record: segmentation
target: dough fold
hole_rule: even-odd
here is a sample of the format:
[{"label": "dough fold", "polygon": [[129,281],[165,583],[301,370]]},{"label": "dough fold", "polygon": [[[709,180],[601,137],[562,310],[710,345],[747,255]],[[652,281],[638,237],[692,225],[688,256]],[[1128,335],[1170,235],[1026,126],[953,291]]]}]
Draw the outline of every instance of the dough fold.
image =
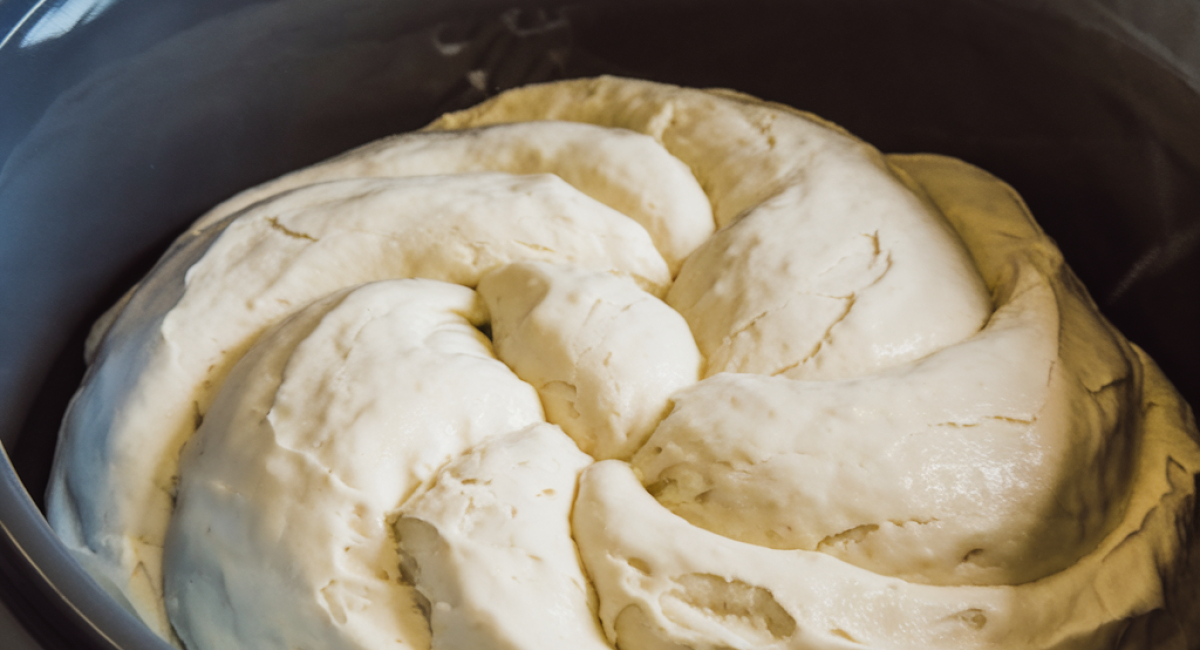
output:
[{"label": "dough fold", "polygon": [[[426,280],[399,280],[369,284],[324,298],[265,334],[233,370],[209,413],[182,455],[179,497],[167,536],[164,555],[165,597],[173,627],[189,649],[427,648],[429,631],[412,588],[401,580],[400,561],[390,523],[393,513],[415,492],[428,486],[441,468],[480,442],[543,421],[536,393],[492,356],[487,340],[476,328],[487,316],[473,291],[461,286]],[[461,390],[478,395],[466,402]]]},{"label": "dough fold", "polygon": [[513,433],[489,439],[443,469],[433,487],[404,506],[395,527],[409,577],[424,598],[430,620],[433,650],[508,650],[609,649],[595,614],[595,597],[579,563],[569,520],[579,473],[592,462],[556,425],[538,424]]},{"label": "dough fold", "polygon": [[683,317],[623,277],[545,263],[531,262],[508,265],[482,278],[478,289],[492,316],[492,331],[497,355],[523,379],[538,388],[549,420],[561,426],[583,451],[598,459],[613,458],[628,459],[646,440],[670,408],[673,393],[698,381],[703,361]]},{"label": "dough fold", "polygon": [[742,96],[604,77],[531,86],[511,91],[471,109],[443,116],[430,129],[458,129],[542,119],[577,121],[647,133],[689,166],[709,196],[719,228],[683,265],[666,301],[687,319],[711,375],[724,371],[776,374],[812,379],[832,379],[856,376],[916,359],[968,337],[981,327],[992,310],[987,291],[957,235],[935,208],[894,174],[877,150],[811,115]]}]

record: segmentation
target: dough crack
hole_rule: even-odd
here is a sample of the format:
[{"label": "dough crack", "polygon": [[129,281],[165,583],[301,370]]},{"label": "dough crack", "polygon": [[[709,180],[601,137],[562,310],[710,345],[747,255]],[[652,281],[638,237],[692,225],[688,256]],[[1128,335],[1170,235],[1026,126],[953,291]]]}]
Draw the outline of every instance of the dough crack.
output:
[{"label": "dough crack", "polygon": [[289,228],[281,223],[278,217],[273,216],[265,218],[272,229],[282,233],[290,238],[306,240],[314,242],[318,242],[318,239],[310,235]]},{"label": "dough crack", "polygon": [[701,613],[741,637],[756,643],[767,644],[790,638],[797,630],[796,620],[776,599],[770,590],[738,579],[731,579],[707,573],[691,573],[673,578],[674,588],[662,596],[660,600],[665,616],[679,624],[687,626],[691,617],[688,609]]}]

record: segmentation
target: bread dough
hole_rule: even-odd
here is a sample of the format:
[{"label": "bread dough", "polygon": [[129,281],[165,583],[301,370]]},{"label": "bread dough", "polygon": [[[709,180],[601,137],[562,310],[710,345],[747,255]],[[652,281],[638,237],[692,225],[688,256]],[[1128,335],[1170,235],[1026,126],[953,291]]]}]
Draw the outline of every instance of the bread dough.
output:
[{"label": "bread dough", "polygon": [[[916,361],[853,379],[819,382],[760,375],[731,374],[714,377],[675,396],[676,408],[632,461],[659,500],[689,521],[730,537],[768,547],[819,550],[882,574],[933,584],[1022,584],[1066,568],[1094,546],[1111,525],[1111,508],[1127,490],[1135,433],[1119,405],[1135,403],[1142,377],[1131,346],[1091,313],[1072,290],[1061,257],[1017,202],[1004,193],[981,210],[956,194],[955,214],[999,306],[981,333]],[[921,159],[899,159],[904,166],[922,165]],[[1060,342],[1060,332],[1074,333]]]},{"label": "bread dough", "polygon": [[68,411],[47,498],[48,518],[69,549],[106,588],[167,639],[174,625],[191,650],[232,647],[647,648],[1187,648],[1200,640],[1200,537],[1195,530],[1200,447],[1192,414],[1149,359],[1108,325],[1010,187],[964,163],[935,156],[886,156],[818,117],[728,91],[705,91],[606,77],[527,87],[239,194],[200,219],[89,339],[90,373]]},{"label": "bread dough", "polygon": [[581,450],[597,459],[616,458],[627,459],[641,447],[671,407],[672,394],[699,381],[703,361],[684,319],[666,304],[643,291],[626,278],[540,262],[511,264],[484,276],[478,290],[490,310],[496,354],[524,380],[538,388],[550,422],[556,423],[575,440]]},{"label": "bread dough", "polygon": [[404,506],[395,527],[405,565],[428,610],[434,649],[501,648],[512,650],[604,650],[610,648],[595,617],[595,595],[583,573],[572,538],[569,519],[579,473],[592,462],[557,426],[540,424],[503,436],[493,437],[443,469],[435,486]]},{"label": "bread dough", "polygon": [[[426,280],[397,280],[370,284],[318,301],[263,335],[235,367],[181,458],[179,496],[166,540],[164,566],[166,603],[174,628],[188,648],[407,648],[428,646],[428,630],[410,587],[400,580],[400,563],[387,519],[414,492],[431,482],[440,468],[486,438],[543,421],[538,396],[492,356],[488,342],[476,328],[487,316],[473,291],[458,285]],[[464,390],[479,393],[481,403],[464,415],[458,396]]]},{"label": "bread dough", "polygon": [[436,121],[432,128],[461,128],[537,119],[574,120],[633,130],[653,136],[691,168],[709,196],[720,229],[685,262],[666,301],[687,319],[711,375],[726,371],[777,374],[809,379],[833,379],[861,375],[921,357],[975,333],[992,310],[988,294],[959,238],[932,206],[894,174],[876,150],[806,114],[729,93],[716,94],[642,82],[610,83],[584,80],[526,88]]},{"label": "bread dough", "polygon": [[715,226],[709,201],[689,168],[648,136],[621,129],[608,129],[589,124],[562,121],[506,124],[446,133],[403,134],[376,141],[320,164],[284,176],[241,193],[213,209],[193,227],[202,228],[273,195],[316,182],[363,177],[400,177],[496,171],[518,174],[553,173],[583,193],[629,216],[645,228],[674,275],[686,257],[712,234]]},{"label": "bread dough", "polygon": [[[892,158],[931,192],[963,234],[990,283],[997,283],[1000,308],[984,333],[958,347],[993,346],[997,329],[1030,324],[998,322],[1031,296],[1051,294],[1042,314],[1021,306],[1025,315],[1053,319],[1055,296],[1063,326],[1048,329],[1059,379],[1029,378],[1028,394],[1046,401],[1020,430],[978,434],[973,428],[989,426],[984,417],[948,425],[957,435],[941,439],[944,456],[971,455],[971,445],[990,445],[1004,457],[1004,436],[1054,465],[1022,472],[990,458],[977,477],[961,466],[964,481],[925,485],[889,474],[880,483],[912,500],[964,486],[963,498],[993,475],[1014,488],[1026,483],[1066,493],[1037,506],[1042,519],[982,503],[981,520],[1053,528],[1055,510],[1080,505],[1080,529],[1105,521],[1103,534],[1048,571],[1038,557],[1010,566],[988,563],[999,551],[990,546],[961,558],[968,568],[943,576],[956,586],[933,586],[939,567],[924,575],[887,576],[922,566],[920,554],[956,553],[957,522],[951,517],[915,526],[885,521],[805,550],[784,550],[736,540],[692,526],[650,497],[633,467],[613,460],[595,464],[584,474],[573,518],[584,562],[600,596],[601,617],[610,639],[624,648],[1056,648],[1184,648],[1195,642],[1195,569],[1179,559],[1195,550],[1194,493],[1200,462],[1194,422],[1156,366],[1138,349],[1119,339],[1088,303],[1047,237],[1038,230],[1011,189],[981,171],[949,158],[923,156]],[[868,441],[842,449],[841,458],[815,458],[800,479],[815,478],[800,490],[843,500],[841,516],[887,503],[895,508],[909,505],[871,487],[871,472],[893,472],[916,457],[918,468],[937,470],[939,449],[929,447],[907,457],[903,446],[938,429],[933,422],[927,431],[898,429],[891,435],[858,430]],[[960,382],[979,402],[961,400],[950,385],[931,386],[920,376],[934,358],[912,364],[909,397],[944,396],[938,403],[884,402],[898,420],[990,406],[1021,409],[1027,400],[990,376],[994,365],[957,366]],[[788,396],[802,400],[811,389],[836,397],[853,383],[818,384],[775,379]],[[869,399],[855,405],[835,404],[825,417],[878,423]],[[1008,547],[1045,544],[1047,553],[1061,553],[1063,539],[1034,528]],[[891,384],[892,372],[858,381],[870,398],[889,397],[870,383]],[[852,494],[842,490],[864,457],[870,463]],[[752,452],[752,445],[737,446],[729,455],[736,471]],[[706,402],[698,394],[695,408],[719,414],[729,402]],[[1011,531],[998,529],[974,538],[984,544],[1002,541]],[[743,421],[736,431],[752,437],[761,419]],[[642,454],[652,453],[669,421],[648,442]],[[839,440],[793,441],[831,449]],[[768,392],[763,409],[784,405]],[[761,507],[753,495],[739,501],[745,508]],[[971,380],[965,369],[988,369]],[[860,569],[881,563],[887,571]],[[900,461],[890,468],[877,457]],[[907,554],[910,565],[895,563]]]},{"label": "bread dough", "polygon": [[96,350],[96,361],[67,414],[47,496],[50,522],[71,551],[106,587],[167,636],[170,630],[162,604],[161,546],[172,511],[178,452],[202,420],[229,370],[265,330],[316,298],[348,286],[380,279],[420,277],[474,286],[483,275],[510,262],[528,259],[560,261],[627,275],[653,293],[663,294],[671,276],[642,226],[550,175],[520,176],[484,173],[447,176],[339,180],[308,185],[257,203],[237,216],[183,236],[137,289]]}]

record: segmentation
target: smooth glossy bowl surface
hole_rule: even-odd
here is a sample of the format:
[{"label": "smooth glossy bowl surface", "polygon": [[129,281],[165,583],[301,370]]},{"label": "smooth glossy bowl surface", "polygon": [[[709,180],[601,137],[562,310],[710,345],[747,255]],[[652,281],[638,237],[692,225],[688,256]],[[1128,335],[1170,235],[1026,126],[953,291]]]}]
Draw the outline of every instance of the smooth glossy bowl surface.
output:
[{"label": "smooth glossy bowl surface", "polygon": [[711,2],[535,2],[379,0],[172,1],[166,0],[0,0],[0,437],[12,465],[0,460],[0,597],[45,648],[166,648],[102,593],[56,543],[39,511],[60,417],[83,373],[82,344],[88,324],[145,270],[187,222],[238,190],[384,135],[419,127],[442,112],[470,105],[503,89],[528,82],[609,73],[695,86],[729,87],[821,114],[888,152],[930,151],[960,157],[1005,178],[1021,192],[1108,317],[1155,358],[1192,404],[1200,404],[1200,3],[1195,0],[1040,2],[1032,0]]}]

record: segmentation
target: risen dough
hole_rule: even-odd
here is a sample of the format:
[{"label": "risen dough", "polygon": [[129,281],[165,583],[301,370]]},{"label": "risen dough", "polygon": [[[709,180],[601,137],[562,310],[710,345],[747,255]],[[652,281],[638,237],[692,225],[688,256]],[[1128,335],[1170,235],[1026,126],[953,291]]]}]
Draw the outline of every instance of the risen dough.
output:
[{"label": "risen dough", "polygon": [[[1111,525],[1112,507],[1126,491],[1131,461],[1132,425],[1119,406],[1136,402],[1142,376],[1131,347],[1081,303],[1059,255],[1016,201],[987,196],[987,211],[969,202],[986,200],[958,191],[953,209],[995,295],[999,306],[982,333],[916,361],[855,379],[819,382],[755,375],[721,375],[678,393],[674,411],[632,461],[661,502],[692,522],[734,538],[769,547],[819,550],[883,574],[937,584],[1021,584],[1065,568],[1094,546]],[[896,159],[906,167],[921,167],[922,159]],[[1087,350],[1080,349],[1074,337],[1085,333]],[[958,179],[947,175],[929,180],[934,184]],[[1060,331],[1076,334],[1060,341]]]},{"label": "risen dough", "polygon": [[569,517],[580,472],[593,461],[556,427],[544,424],[490,439],[444,469],[433,488],[406,504],[395,528],[410,577],[424,598],[432,630],[433,648],[503,648],[509,650],[602,650],[609,647],[595,618],[595,598],[580,565],[570,531]]},{"label": "risen dough", "polygon": [[553,173],[589,196],[624,213],[644,227],[674,274],[683,260],[713,232],[714,224],[707,197],[687,167],[646,135],[575,122],[542,122],[499,125],[462,132],[406,134],[377,141],[318,165],[285,176],[235,196],[204,216],[194,227],[201,228],[270,196],[315,182],[362,177],[399,177],[493,171],[521,174]]},{"label": "risen dough", "polygon": [[907,188],[872,147],[829,128],[813,117],[751,99],[643,83],[570,82],[530,87],[436,121],[432,128],[461,128],[537,119],[584,121],[651,134],[691,168],[709,196],[718,225],[723,227],[688,259],[666,301],[686,318],[707,361],[707,375],[727,371],[790,375],[798,378],[829,379],[856,376],[923,356],[975,333],[987,318],[991,307],[987,292],[957,236],[931,205]]},{"label": "risen dough", "polygon": [[241,193],[201,219],[97,328],[87,347],[92,370],[68,412],[47,499],[50,522],[91,574],[159,632],[196,650],[224,648],[721,648],[1187,648],[1200,640],[1195,492],[1200,456],[1192,413],[1149,360],[1108,325],[1010,188],[966,164],[934,156],[887,156],[815,117],[734,93],[602,78],[528,87]]},{"label": "risen dough", "polygon": [[98,347],[93,369],[68,411],[48,495],[50,520],[61,537],[101,582],[167,635],[169,628],[161,598],[161,546],[172,510],[178,452],[206,413],[228,371],[267,328],[321,295],[358,283],[389,278],[423,277],[474,286],[482,275],[509,262],[527,259],[563,261],[628,275],[650,290],[662,294],[671,277],[643,228],[551,175],[521,176],[491,173],[392,179],[353,179],[310,184],[257,203],[238,215],[182,237],[135,292]]},{"label": "risen dough", "polygon": [[668,411],[673,393],[698,381],[703,360],[681,315],[625,278],[543,263],[525,262],[504,267],[481,279],[479,290],[491,313],[493,334],[497,356],[538,389],[550,420],[560,425],[585,452],[597,458],[629,458],[644,442]]},{"label": "risen dough", "polygon": [[[371,284],[318,301],[262,336],[256,346],[238,362],[181,460],[181,486],[165,549],[166,601],[174,628],[189,648],[390,648],[428,645],[428,632],[410,588],[400,582],[400,562],[386,521],[399,504],[433,478],[441,467],[481,441],[543,420],[537,395],[491,355],[489,343],[473,325],[484,323],[486,313],[470,288],[427,280],[400,280]],[[479,394],[477,408],[462,412],[460,390]]]},{"label": "risen dough", "polygon": [[[1097,318],[1065,268],[1047,278],[1035,270],[1059,258],[1006,185],[958,161],[926,156],[893,159],[930,190],[973,247],[988,280],[1000,282],[1001,309],[976,339],[909,366],[903,383],[891,372],[855,381],[821,384],[776,379],[756,396],[729,385],[721,402],[704,399],[712,380],[694,386],[696,410],[737,423],[731,432],[751,437],[694,480],[715,479],[715,493],[739,484],[751,494],[706,497],[699,506],[742,517],[720,503],[732,498],[751,515],[791,519],[793,510],[770,508],[786,498],[818,527],[832,516],[853,530],[782,551],[695,529],[649,497],[631,467],[610,461],[592,466],[584,476],[573,520],[585,564],[597,587],[605,629],[624,648],[1115,648],[1191,647],[1195,642],[1195,570],[1179,560],[1194,543],[1195,478],[1200,466],[1194,423],[1154,364]],[[1043,330],[1058,358],[1025,381],[1015,381],[994,356],[985,366],[968,356],[1016,328],[1036,328],[1037,319],[1055,314],[1054,296],[1070,328]],[[754,464],[766,414],[770,408],[808,411],[828,421],[805,422],[791,443],[814,451],[791,461],[808,465],[795,475]],[[640,454],[660,458],[657,444],[672,445],[668,419]],[[957,516],[917,509],[972,501]],[[1032,503],[1010,503],[1032,485],[1046,491]],[[929,383],[929,373],[953,373],[959,383]],[[826,399],[826,412],[809,408],[810,391]],[[1044,259],[1019,265],[1001,263],[1026,254]],[[959,356],[964,365],[943,366],[939,356]],[[840,394],[852,387],[864,390],[848,404]],[[1016,307],[1030,319],[1001,322]],[[726,444],[718,438],[691,458]],[[896,521],[871,516],[890,507]],[[928,519],[909,523],[909,507]],[[709,434],[729,430],[710,421]]]}]

